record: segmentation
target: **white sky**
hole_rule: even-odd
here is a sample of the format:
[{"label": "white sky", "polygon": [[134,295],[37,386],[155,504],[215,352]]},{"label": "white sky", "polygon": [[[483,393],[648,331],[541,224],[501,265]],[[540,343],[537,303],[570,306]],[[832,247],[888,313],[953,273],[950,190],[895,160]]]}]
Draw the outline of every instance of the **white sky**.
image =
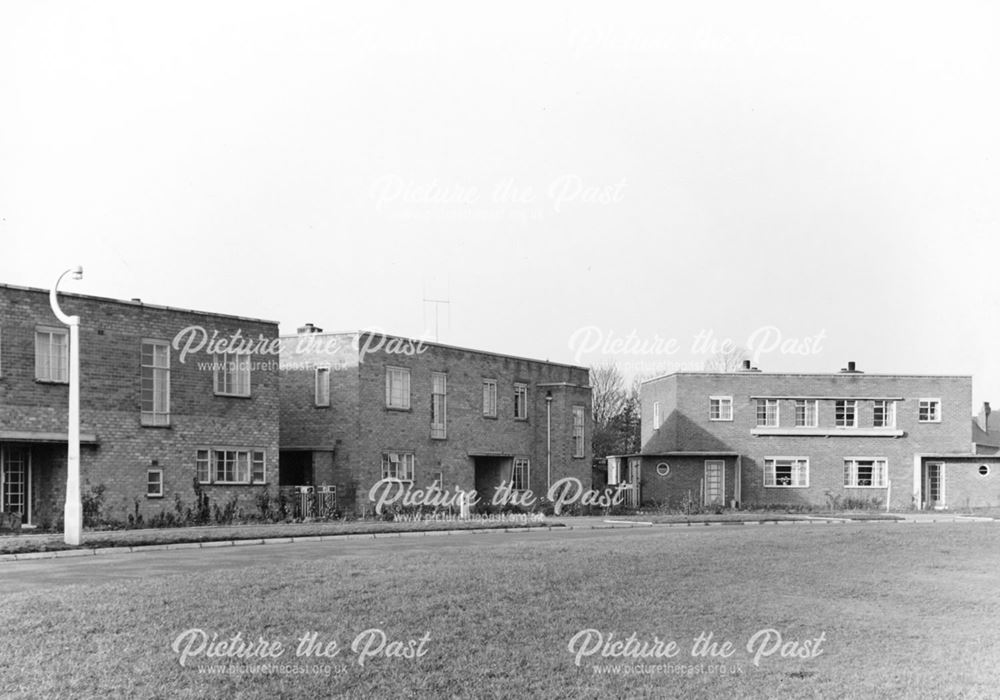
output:
[{"label": "white sky", "polygon": [[[63,3],[19,1],[0,7],[0,281],[47,288],[60,271],[80,261],[87,275],[66,290],[275,319],[286,333],[308,320],[330,331],[374,326],[416,336],[434,325],[423,296],[450,297],[450,316],[441,314],[441,341],[558,361],[638,363],[647,372],[705,360],[691,345],[700,330],[744,344],[757,328],[773,326],[785,341],[823,335],[818,354],[760,353],[758,363],[764,370],[833,371],[852,358],[867,372],[974,374],[975,401],[1000,401],[998,258],[1000,167],[998,11],[989,3],[693,3],[493,3],[291,3],[279,2]],[[579,353],[569,345],[576,330],[589,327],[602,338],[675,339],[679,351],[668,356]]]}]

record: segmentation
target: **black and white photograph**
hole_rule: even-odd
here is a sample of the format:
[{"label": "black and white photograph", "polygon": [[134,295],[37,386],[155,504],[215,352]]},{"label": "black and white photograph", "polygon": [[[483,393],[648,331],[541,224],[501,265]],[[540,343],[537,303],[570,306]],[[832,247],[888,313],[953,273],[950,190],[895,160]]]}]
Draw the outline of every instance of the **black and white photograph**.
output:
[{"label": "black and white photograph", "polygon": [[11,0],[0,5],[0,698],[547,698],[995,698],[1000,696],[1000,94],[1000,5],[974,0],[946,3],[860,2],[427,2]]}]

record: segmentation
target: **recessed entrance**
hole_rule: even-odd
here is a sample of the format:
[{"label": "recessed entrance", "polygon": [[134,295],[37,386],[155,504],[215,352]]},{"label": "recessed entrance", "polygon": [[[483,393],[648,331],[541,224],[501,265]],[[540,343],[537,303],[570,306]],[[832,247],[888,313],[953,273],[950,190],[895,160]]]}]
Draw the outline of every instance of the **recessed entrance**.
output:
[{"label": "recessed entrance", "polygon": [[30,508],[31,456],[29,448],[16,445],[4,445],[0,451],[0,512],[20,514],[22,523],[26,524],[30,522]]}]

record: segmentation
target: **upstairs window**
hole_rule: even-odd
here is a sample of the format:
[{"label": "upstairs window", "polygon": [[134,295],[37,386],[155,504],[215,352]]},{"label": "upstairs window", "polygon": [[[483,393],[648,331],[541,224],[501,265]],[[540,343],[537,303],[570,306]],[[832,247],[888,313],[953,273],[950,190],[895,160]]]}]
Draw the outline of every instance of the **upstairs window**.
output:
[{"label": "upstairs window", "polygon": [[330,406],[330,366],[317,366],[315,369],[314,386],[314,402],[316,407],[326,407]]},{"label": "upstairs window", "polygon": [[447,435],[447,374],[434,372],[431,376],[432,380],[431,407],[431,437],[437,439],[445,439]]},{"label": "upstairs window", "polygon": [[573,456],[577,458],[581,458],[585,456],[585,410],[584,406],[573,406]]},{"label": "upstairs window", "polygon": [[497,418],[497,384],[496,380],[488,379],[483,379],[483,415],[487,417]]},{"label": "upstairs window", "polygon": [[795,405],[795,425],[798,427],[817,427],[818,423],[818,400],[805,399],[807,400],[796,400]]},{"label": "upstairs window", "polygon": [[42,328],[36,328],[35,337],[35,376],[38,381],[68,383],[69,356],[68,349],[68,329]]},{"label": "upstairs window", "polygon": [[147,426],[168,426],[170,422],[170,344],[162,341],[143,341],[141,347],[141,388],[140,393],[141,415],[141,424]]},{"label": "upstairs window", "polygon": [[214,379],[215,391],[216,395],[249,397],[251,384],[250,373],[250,354],[224,353],[215,356],[215,372]]},{"label": "upstairs window", "polygon": [[661,426],[661,421],[660,402],[653,402],[653,428],[656,429]]},{"label": "upstairs window", "polygon": [[711,421],[731,421],[733,418],[732,409],[733,401],[731,396],[712,396],[710,399],[710,413],[709,417]]},{"label": "upstairs window", "polygon": [[873,427],[890,428],[894,428],[896,423],[896,405],[895,401],[887,400],[875,400],[873,403]]},{"label": "upstairs window", "polygon": [[918,410],[918,418],[919,422],[941,422],[941,404],[940,399],[926,398],[919,399]]},{"label": "upstairs window", "polygon": [[774,399],[757,399],[756,408],[756,419],[758,427],[777,427],[779,424],[778,400]]},{"label": "upstairs window", "polygon": [[526,384],[520,383],[514,384],[514,418],[518,420],[527,420],[527,396],[528,388]]},{"label": "upstairs window", "polygon": [[857,427],[857,401],[853,400],[837,400],[835,403],[835,423],[836,427],[853,428]]},{"label": "upstairs window", "polygon": [[386,367],[385,386],[386,408],[407,410],[410,409],[410,370],[406,368],[392,367]]}]

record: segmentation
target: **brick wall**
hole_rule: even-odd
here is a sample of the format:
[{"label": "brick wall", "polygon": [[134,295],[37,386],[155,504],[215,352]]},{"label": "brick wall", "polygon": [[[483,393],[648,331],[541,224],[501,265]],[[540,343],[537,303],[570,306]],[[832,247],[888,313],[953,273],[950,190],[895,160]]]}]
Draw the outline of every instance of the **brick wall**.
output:
[{"label": "brick wall", "polygon": [[[744,505],[824,505],[830,497],[885,501],[889,494],[885,488],[844,488],[844,457],[886,458],[888,466],[893,508],[911,506],[914,453],[967,453],[971,446],[971,378],[958,376],[892,376],[863,374],[785,375],[762,373],[692,373],[672,375],[643,384],[641,397],[643,453],[653,454],[672,451],[731,451],[742,455],[742,487]],[[896,397],[896,427],[903,434],[872,437],[856,435],[842,436],[752,435],[756,422],[756,396],[818,397]],[[763,487],[764,460],[768,457],[805,457],[809,459],[809,486],[805,488]],[[709,396],[733,396],[733,421],[714,421],[709,419]],[[919,423],[917,415],[919,398],[940,398],[943,418],[940,423]],[[795,426],[794,399],[780,399],[779,404],[779,427]],[[819,427],[834,427],[834,400],[826,399],[819,401]],[[872,402],[859,400],[858,426],[863,429],[872,425]],[[660,400],[663,426],[652,425],[652,403]]]},{"label": "brick wall", "polygon": [[[200,326],[225,338],[239,330],[245,337],[276,339],[278,326],[270,322],[144,305],[140,303],[60,294],[63,311],[80,316],[81,433],[96,433],[98,444],[81,449],[81,481],[84,491],[101,484],[106,487],[105,510],[108,516],[122,519],[135,510],[136,499],[144,517],[173,508],[176,494],[188,505],[193,504],[196,450],[200,447],[252,448],[266,452],[268,481],[278,474],[278,357],[263,353],[252,354],[251,398],[215,396],[211,369],[197,365],[212,359],[202,351],[183,358],[172,347],[170,361],[170,427],[144,427],[140,421],[141,341],[147,339],[170,341],[188,326]],[[0,430],[66,433],[67,427],[68,385],[35,381],[35,326],[62,327],[52,313],[46,291],[0,286]],[[33,446],[34,507],[38,522],[53,521],[61,517],[65,491],[65,445]],[[244,508],[252,508],[259,487],[218,485],[206,489],[213,501],[223,502],[236,495]],[[146,498],[146,480],[149,467],[163,470],[164,498]]]},{"label": "brick wall", "polygon": [[[591,417],[589,377],[587,369],[428,344],[424,352],[410,355],[391,352],[385,347],[366,354],[359,364],[356,439],[345,430],[343,439],[349,446],[351,476],[357,485],[358,506],[371,508],[367,490],[380,479],[383,452],[413,452],[415,456],[414,488],[429,488],[438,472],[443,474],[445,487],[453,492],[456,487],[468,490],[475,487],[474,455],[507,455],[530,458],[530,486],[539,497],[546,490],[546,391],[552,391],[552,479],[575,475],[589,488],[592,453],[590,447]],[[447,439],[431,438],[431,373],[440,372],[447,374]],[[388,409],[385,404],[385,375],[387,365],[410,369],[410,410]],[[572,457],[572,405],[585,406],[585,455],[581,458]],[[482,409],[483,378],[497,380],[497,418],[484,417]],[[513,419],[514,382],[528,384],[528,420]],[[365,334],[360,340],[362,348],[380,345]]]}]

